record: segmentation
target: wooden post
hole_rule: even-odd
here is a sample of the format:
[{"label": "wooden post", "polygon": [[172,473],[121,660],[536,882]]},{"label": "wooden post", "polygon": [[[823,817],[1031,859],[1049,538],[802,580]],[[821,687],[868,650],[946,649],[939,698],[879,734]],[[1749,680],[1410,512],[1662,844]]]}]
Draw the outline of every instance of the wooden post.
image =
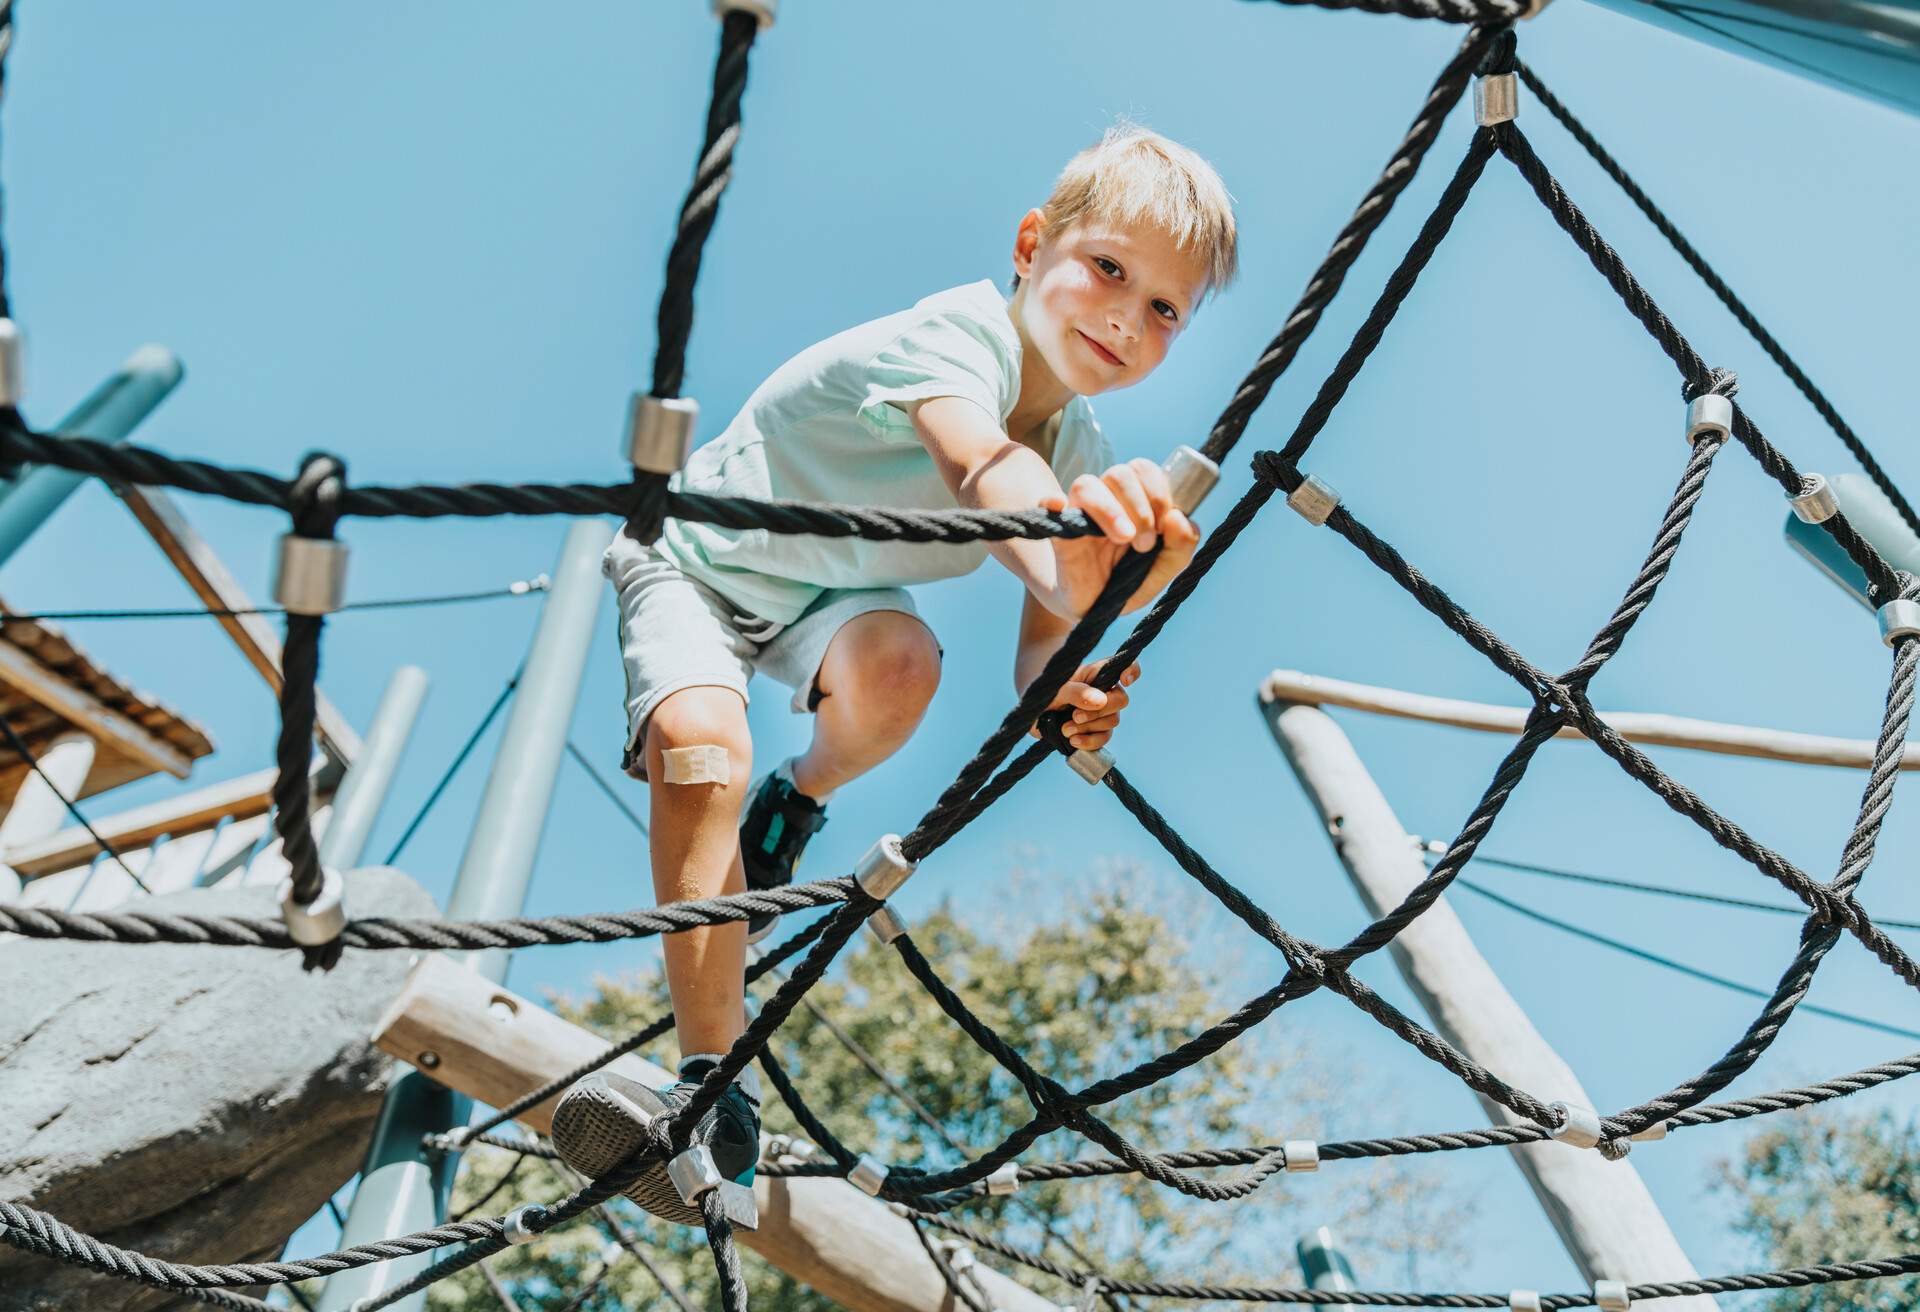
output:
[{"label": "wooden post", "polygon": [[[442,955],[424,956],[374,1034],[376,1045],[434,1080],[487,1105],[499,1106],[588,1062],[606,1049],[606,1042]],[[914,1235],[910,1223],[840,1179],[770,1178],[762,1174],[755,1183],[760,1229],[735,1232],[739,1241],[791,1276],[853,1312],[963,1312]],[[998,1312],[1056,1312],[1057,1305],[991,1270],[983,1263],[973,1269]],[[670,1084],[674,1075],[636,1056],[625,1055],[607,1068],[656,1086]],[[551,1100],[522,1113],[521,1123],[541,1133],[551,1127]]]},{"label": "wooden post", "polygon": [[[1440,1034],[1475,1061],[1541,1098],[1593,1105],[1571,1070],[1540,1035],[1475,946],[1443,897],[1396,936],[1389,947],[1396,965]],[[1608,1162],[1595,1150],[1544,1142],[1513,1147],[1516,1161],[1584,1279],[1641,1282],[1691,1279],[1697,1275],[1630,1161]],[[1416,847],[1341,730],[1323,710],[1263,698],[1263,708],[1276,740],[1323,820],[1332,844],[1371,915],[1378,917],[1399,904],[1428,873]],[[1707,1312],[1718,1304],[1705,1296],[1649,1303],[1676,1312]],[[1530,1123],[1484,1097],[1481,1102],[1496,1125]]]}]

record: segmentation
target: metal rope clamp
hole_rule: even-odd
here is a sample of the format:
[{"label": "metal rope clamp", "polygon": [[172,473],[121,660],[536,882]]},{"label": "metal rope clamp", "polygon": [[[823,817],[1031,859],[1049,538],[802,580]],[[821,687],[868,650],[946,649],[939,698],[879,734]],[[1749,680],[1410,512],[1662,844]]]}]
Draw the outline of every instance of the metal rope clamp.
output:
[{"label": "metal rope clamp", "polygon": [[1631,1140],[1639,1142],[1649,1142],[1660,1141],[1667,1137],[1671,1122],[1665,1119],[1661,1119],[1629,1136]]},{"label": "metal rope clamp", "polygon": [[323,616],[339,610],[344,605],[349,551],[347,544],[334,538],[309,538],[291,532],[279,536],[274,564],[271,591],[274,601],[293,615]]},{"label": "metal rope clamp", "polygon": [[1549,1132],[1553,1140],[1578,1148],[1593,1148],[1598,1146],[1603,1136],[1600,1118],[1593,1108],[1582,1105],[1556,1101],[1550,1105],[1550,1110],[1557,1114],[1558,1122]]},{"label": "metal rope clamp", "polygon": [[1920,601],[1897,598],[1880,606],[1877,613],[1880,632],[1884,644],[1891,649],[1900,639],[1920,636]]},{"label": "metal rope clamp", "polygon": [[870,933],[883,945],[890,945],[909,932],[908,926],[902,917],[888,904],[884,903],[867,918],[866,925]]},{"label": "metal rope clamp", "polygon": [[988,1196],[1009,1196],[1018,1192],[1021,1186],[1017,1164],[1012,1162],[1008,1162],[997,1168],[987,1177],[984,1183]]},{"label": "metal rope clamp", "polygon": [[907,860],[902,852],[900,836],[888,834],[881,837],[863,857],[856,869],[854,877],[859,888],[870,897],[883,902],[903,885],[916,869],[916,864]]},{"label": "metal rope clamp", "polygon": [[0,318],[0,407],[17,408],[23,394],[24,376],[22,335],[16,323],[9,318]]},{"label": "metal rope clamp", "polygon": [[1102,782],[1115,763],[1113,755],[1104,748],[1093,752],[1078,748],[1068,756],[1067,761],[1071,768],[1090,785],[1096,785]]},{"label": "metal rope clamp", "polygon": [[1593,1303],[1602,1312],[1630,1312],[1632,1302],[1626,1282],[1615,1280],[1595,1281],[1593,1288]]},{"label": "metal rope clamp", "polygon": [[1507,1305],[1510,1312],[1542,1312],[1541,1298],[1538,1292],[1530,1289],[1517,1289],[1509,1292]]},{"label": "metal rope clamp", "polygon": [[1728,397],[1714,392],[1706,392],[1689,402],[1687,421],[1687,439],[1690,444],[1696,444],[1705,437],[1725,442],[1731,435],[1734,421],[1734,404]]},{"label": "metal rope clamp", "polygon": [[1178,509],[1190,517],[1219,481],[1219,465],[1191,446],[1181,445],[1175,449],[1162,465],[1169,481],[1171,498]]},{"label": "metal rope clamp", "polygon": [[707,1145],[697,1144],[674,1156],[668,1163],[668,1175],[683,1203],[696,1208],[708,1193],[717,1193],[722,1214],[731,1225],[744,1229],[757,1229],[757,1204],[752,1188],[722,1177]]},{"label": "metal rope clamp", "polygon": [[510,1246],[524,1245],[539,1237],[540,1231],[533,1228],[532,1221],[545,1218],[547,1210],[543,1205],[531,1202],[513,1210],[503,1218],[503,1237]]},{"label": "metal rope clamp", "polygon": [[1311,1140],[1286,1140],[1283,1146],[1283,1152],[1285,1159],[1285,1170],[1289,1173],[1303,1173],[1318,1172],[1321,1162],[1317,1141]]},{"label": "metal rope clamp", "polygon": [[1519,107],[1517,74],[1509,72],[1479,76],[1475,79],[1474,100],[1475,119],[1477,126],[1488,127],[1512,121],[1517,117]]},{"label": "metal rope clamp", "polygon": [[335,942],[344,931],[347,921],[345,901],[346,885],[344,875],[336,869],[323,866],[320,890],[311,902],[301,904],[294,896],[294,876],[290,873],[281,880],[277,891],[283,918],[290,938],[302,947],[319,947]]},{"label": "metal rope clamp", "polygon": [[1790,505],[1795,516],[1804,523],[1814,524],[1823,523],[1838,513],[1838,503],[1826,479],[1819,473],[1802,473],[1802,490],[1798,495],[1789,497]]},{"label": "metal rope clamp", "polygon": [[852,1184],[866,1194],[877,1197],[885,1185],[890,1169],[888,1165],[869,1154],[862,1154],[847,1177]]},{"label": "metal rope clamp", "polygon": [[635,392],[629,405],[627,455],[637,472],[664,475],[676,473],[684,466],[692,451],[693,437],[699,414],[698,401],[684,397],[662,398]]},{"label": "metal rope clamp", "polygon": [[739,12],[751,14],[757,18],[760,29],[764,31],[774,25],[777,15],[779,0],[713,0],[712,8],[716,16],[724,20],[730,13]]},{"label": "metal rope clamp", "polygon": [[1287,496],[1287,504],[1309,522],[1317,526],[1324,526],[1340,502],[1340,495],[1332,486],[1314,475],[1306,475],[1298,487]]}]

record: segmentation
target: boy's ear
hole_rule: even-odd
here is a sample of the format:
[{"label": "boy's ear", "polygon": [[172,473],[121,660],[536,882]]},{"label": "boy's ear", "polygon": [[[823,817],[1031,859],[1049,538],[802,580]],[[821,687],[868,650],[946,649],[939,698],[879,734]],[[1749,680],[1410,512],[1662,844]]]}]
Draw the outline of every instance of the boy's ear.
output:
[{"label": "boy's ear", "polygon": [[1028,211],[1021,219],[1017,229],[1013,253],[1013,262],[1016,275],[1022,278],[1029,276],[1045,224],[1043,212],[1036,208]]}]

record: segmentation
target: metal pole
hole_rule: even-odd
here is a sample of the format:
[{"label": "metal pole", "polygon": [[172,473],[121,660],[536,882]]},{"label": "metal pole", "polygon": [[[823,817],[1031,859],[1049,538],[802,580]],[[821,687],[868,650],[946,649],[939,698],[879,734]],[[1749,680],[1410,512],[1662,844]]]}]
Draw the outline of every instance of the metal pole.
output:
[{"label": "metal pole", "polygon": [[415,665],[400,666],[390,678],[359,754],[332,798],[330,818],[318,848],[324,865],[343,870],[358,867],[371,831],[378,818],[412,732],[430,681],[425,671]]},{"label": "metal pole", "polygon": [[[137,349],[116,374],[101,384],[55,427],[60,434],[117,443],[123,441],[181,381],[184,371],[180,361],[167,347],[150,344]],[[0,485],[0,564],[4,564],[87,477],[56,467],[26,466],[10,481]]]},{"label": "metal pole", "polygon": [[[1834,499],[1850,525],[1897,570],[1920,571],[1920,544],[1887,497],[1864,475],[1844,474],[1827,478]],[[1821,526],[1805,523],[1789,513],[1783,529],[1788,544],[1868,610],[1875,609],[1867,596],[1867,583],[1864,573]]]},{"label": "metal pole", "polygon": [[1306,1287],[1314,1291],[1352,1292],[1357,1289],[1353,1269],[1329,1227],[1322,1226],[1299,1240],[1296,1246],[1296,1254]]},{"label": "metal pole", "polygon": [[[580,689],[590,640],[605,589],[598,565],[612,530],[600,520],[579,520],[569,529],[518,689],[446,909],[450,919],[511,918],[521,913]],[[471,1102],[410,1070],[391,1085],[341,1237],[342,1248],[434,1227],[445,1219],[453,1176],[452,1157],[422,1151],[422,1135],[448,1131],[468,1121]],[[318,1312],[350,1312],[358,1301],[397,1287],[440,1255],[432,1253],[341,1272],[327,1280]],[[503,983],[509,958],[505,950],[459,954],[455,958],[496,983]],[[418,1312],[426,1306],[424,1291],[392,1305],[399,1312]]]},{"label": "metal pole", "polygon": [[[1594,1106],[1569,1067],[1547,1043],[1483,957],[1443,896],[1390,941],[1392,960],[1441,1036],[1472,1060],[1547,1099]],[[1512,1154],[1574,1262],[1587,1280],[1618,1279],[1637,1282],[1693,1279],[1695,1271],[1630,1161],[1607,1162],[1598,1152],[1549,1141],[1515,1146]],[[1341,729],[1324,711],[1275,699],[1262,706],[1274,737],[1321,818],[1339,859],[1372,915],[1379,916],[1398,905],[1428,874],[1416,847]],[[1710,1312],[1718,1306],[1708,1295],[1660,1301],[1674,1312]],[[1495,1124],[1528,1124],[1518,1115],[1482,1096],[1481,1101]]]}]

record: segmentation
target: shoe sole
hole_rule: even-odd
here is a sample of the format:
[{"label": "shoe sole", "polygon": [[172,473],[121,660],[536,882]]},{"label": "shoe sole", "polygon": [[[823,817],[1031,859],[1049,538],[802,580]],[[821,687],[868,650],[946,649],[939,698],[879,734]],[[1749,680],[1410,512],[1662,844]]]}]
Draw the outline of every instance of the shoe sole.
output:
[{"label": "shoe sole", "polygon": [[[650,1123],[670,1110],[654,1089],[621,1076],[601,1072],[575,1083],[555,1108],[550,1136],[563,1163],[589,1179],[598,1179],[626,1161],[650,1141]],[[705,1226],[700,1207],[684,1202],[669,1176],[665,1161],[653,1163],[622,1193],[645,1211],[664,1220],[694,1227]],[[719,1187],[724,1213],[735,1226],[754,1229],[758,1218],[751,1188],[724,1180]]]}]

